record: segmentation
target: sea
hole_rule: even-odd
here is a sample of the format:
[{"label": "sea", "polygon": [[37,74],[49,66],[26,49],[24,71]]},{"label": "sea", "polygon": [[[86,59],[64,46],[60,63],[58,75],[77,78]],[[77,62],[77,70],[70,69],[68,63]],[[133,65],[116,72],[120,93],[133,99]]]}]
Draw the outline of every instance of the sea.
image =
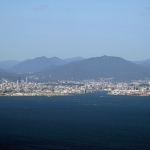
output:
[{"label": "sea", "polygon": [[82,94],[66,96],[44,97],[0,97],[0,149],[5,150],[43,150],[150,150],[150,97],[136,96],[129,96],[109,95],[105,92],[95,92],[88,94]]}]

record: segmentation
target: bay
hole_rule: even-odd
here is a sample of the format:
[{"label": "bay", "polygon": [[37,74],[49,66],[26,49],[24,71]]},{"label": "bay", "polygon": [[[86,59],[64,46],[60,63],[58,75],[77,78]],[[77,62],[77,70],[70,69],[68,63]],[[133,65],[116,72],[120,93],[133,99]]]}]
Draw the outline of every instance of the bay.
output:
[{"label": "bay", "polygon": [[127,149],[131,150],[135,149],[137,150],[150,149],[150,97],[130,96],[118,96],[108,95],[104,92],[96,92],[92,94],[86,94],[66,96],[48,97],[0,97],[0,149],[72,149],[70,150],[79,149],[93,149],[97,150],[102,149],[106,150]]}]

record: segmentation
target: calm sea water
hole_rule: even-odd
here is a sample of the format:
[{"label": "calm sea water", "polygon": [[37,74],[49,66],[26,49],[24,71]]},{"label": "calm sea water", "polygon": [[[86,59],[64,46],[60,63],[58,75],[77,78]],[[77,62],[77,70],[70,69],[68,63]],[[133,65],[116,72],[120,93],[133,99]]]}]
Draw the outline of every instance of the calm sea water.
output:
[{"label": "calm sea water", "polygon": [[114,96],[106,95],[106,93],[100,92],[92,94],[88,94],[68,96],[52,97],[0,97],[0,149],[54,149],[76,150],[74,149],[89,150],[98,150],[102,149],[107,150],[125,149],[134,150],[143,150],[150,149],[150,97],[146,97]]}]

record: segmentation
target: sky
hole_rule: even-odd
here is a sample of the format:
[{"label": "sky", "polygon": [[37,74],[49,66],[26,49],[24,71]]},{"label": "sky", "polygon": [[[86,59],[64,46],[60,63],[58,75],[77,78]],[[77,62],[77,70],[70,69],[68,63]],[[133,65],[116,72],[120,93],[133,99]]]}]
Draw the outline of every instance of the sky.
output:
[{"label": "sky", "polygon": [[121,57],[125,59],[134,61],[141,60],[150,59],[150,0],[78,0],[23,0],[25,1],[17,0],[0,0],[0,61],[9,60],[20,60],[31,59],[38,57],[45,56],[49,58],[55,56],[64,59],[79,56],[86,58],[103,56],[104,55]]}]

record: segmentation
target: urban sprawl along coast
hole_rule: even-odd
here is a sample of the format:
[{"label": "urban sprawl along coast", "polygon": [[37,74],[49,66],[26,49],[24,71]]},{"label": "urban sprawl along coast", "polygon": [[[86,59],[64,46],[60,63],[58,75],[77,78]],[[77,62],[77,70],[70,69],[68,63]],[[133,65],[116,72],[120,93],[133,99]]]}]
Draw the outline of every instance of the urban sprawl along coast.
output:
[{"label": "urban sprawl along coast", "polygon": [[25,79],[27,80],[18,80],[15,82],[11,82],[4,78],[0,80],[0,96],[52,96],[67,95],[74,94],[91,93],[95,91],[106,91],[109,93],[107,94],[116,95],[129,95],[146,96],[150,96],[150,80],[141,80],[129,82],[116,82],[112,81],[112,79],[103,78],[97,81],[93,80],[86,80],[78,82],[76,81],[66,81],[48,82],[28,82],[28,78]]}]

